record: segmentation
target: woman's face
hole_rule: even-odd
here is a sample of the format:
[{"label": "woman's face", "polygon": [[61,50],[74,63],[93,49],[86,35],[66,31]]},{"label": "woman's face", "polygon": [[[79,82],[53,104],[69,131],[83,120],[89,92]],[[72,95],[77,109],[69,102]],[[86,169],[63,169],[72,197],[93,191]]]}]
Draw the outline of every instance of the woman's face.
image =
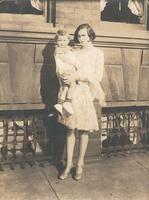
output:
[{"label": "woman's face", "polygon": [[88,43],[89,41],[90,43],[90,39],[88,35],[87,30],[86,28],[82,29],[78,32],[78,39],[80,43],[82,46],[86,46]]}]

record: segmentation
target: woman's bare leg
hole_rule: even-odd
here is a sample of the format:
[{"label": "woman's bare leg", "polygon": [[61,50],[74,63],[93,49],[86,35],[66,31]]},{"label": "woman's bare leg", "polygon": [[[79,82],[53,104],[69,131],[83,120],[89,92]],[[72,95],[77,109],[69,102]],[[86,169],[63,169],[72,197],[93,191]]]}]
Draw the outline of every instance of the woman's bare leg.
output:
[{"label": "woman's bare leg", "polygon": [[78,157],[77,166],[83,166],[84,164],[84,159],[88,144],[88,132],[80,132],[79,137],[79,148]]},{"label": "woman's bare leg", "polygon": [[73,130],[69,130],[67,134],[66,145],[66,155],[67,157],[66,166],[63,172],[60,176],[59,178],[62,180],[66,179],[71,170],[72,166],[73,153],[74,149],[75,141],[75,131]]},{"label": "woman's bare leg", "polygon": [[78,162],[77,160],[76,174],[74,178],[75,178],[75,180],[79,181],[81,179],[83,170],[84,163],[84,159],[88,144],[88,133],[86,132],[80,132],[79,145]]},{"label": "woman's bare leg", "polygon": [[74,149],[75,141],[75,131],[73,130],[69,130],[67,134],[66,145],[66,149],[67,159],[66,168],[68,168],[72,166],[72,162]]}]

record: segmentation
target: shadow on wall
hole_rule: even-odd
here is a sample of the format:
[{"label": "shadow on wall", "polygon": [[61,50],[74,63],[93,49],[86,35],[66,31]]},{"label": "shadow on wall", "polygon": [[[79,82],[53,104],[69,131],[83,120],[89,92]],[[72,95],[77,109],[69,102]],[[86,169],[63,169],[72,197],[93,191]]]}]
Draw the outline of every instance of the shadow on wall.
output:
[{"label": "shadow on wall", "polygon": [[43,57],[43,65],[41,69],[41,73],[40,80],[41,86],[40,91],[43,103],[46,105],[46,110],[50,111],[53,107],[53,106],[57,101],[58,94],[59,88],[59,84],[58,79],[56,75],[56,66],[55,62],[54,57],[55,46],[49,42],[45,47],[42,53]]},{"label": "shadow on wall", "polygon": [[[53,106],[57,103],[59,87],[59,83],[58,79],[56,75],[56,66],[54,58],[54,55],[55,45],[50,42],[46,45],[46,46],[43,51],[43,56],[44,60],[43,65],[41,69],[40,83],[41,83],[40,93],[41,93],[42,100],[46,107],[46,113],[45,111],[44,121],[47,132],[48,142],[46,150],[46,153],[52,157],[55,164],[59,163],[63,155],[66,137],[67,129],[65,126],[58,122],[58,114],[54,108]],[[48,116],[50,112],[53,116],[49,117]]]}]

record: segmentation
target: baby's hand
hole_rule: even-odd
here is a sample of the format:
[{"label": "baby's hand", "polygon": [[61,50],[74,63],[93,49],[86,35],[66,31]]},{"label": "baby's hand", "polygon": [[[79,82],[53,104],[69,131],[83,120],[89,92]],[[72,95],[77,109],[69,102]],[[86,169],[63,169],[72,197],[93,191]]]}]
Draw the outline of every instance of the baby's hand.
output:
[{"label": "baby's hand", "polygon": [[61,77],[62,81],[66,84],[71,85],[73,83],[77,81],[77,77],[76,73],[73,73],[73,74],[62,76]]},{"label": "baby's hand", "polygon": [[71,85],[71,81],[70,77],[65,75],[66,76],[61,76],[61,79],[63,83],[67,85]]}]

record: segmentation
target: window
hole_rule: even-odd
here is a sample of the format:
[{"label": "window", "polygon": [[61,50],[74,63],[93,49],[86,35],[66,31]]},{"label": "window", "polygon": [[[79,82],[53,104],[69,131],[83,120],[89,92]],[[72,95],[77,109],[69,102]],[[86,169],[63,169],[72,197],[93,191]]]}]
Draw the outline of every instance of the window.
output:
[{"label": "window", "polygon": [[146,0],[101,0],[100,8],[101,12],[101,20],[104,21],[118,22],[131,23],[137,24],[144,23],[145,21],[145,15],[146,13],[144,7],[145,9],[145,6]]},{"label": "window", "polygon": [[23,22],[34,23],[38,23],[45,22],[54,23],[55,17],[55,0],[0,0],[0,22],[15,22],[17,23],[22,21]]},{"label": "window", "polygon": [[147,17],[146,15],[146,18],[147,30],[149,30],[149,4],[149,0],[147,0],[146,12],[148,15]]},{"label": "window", "polygon": [[44,1],[42,0],[24,0],[26,1],[18,0],[0,0],[0,13],[7,13],[24,14],[34,14],[41,15],[43,14],[44,6]]}]

